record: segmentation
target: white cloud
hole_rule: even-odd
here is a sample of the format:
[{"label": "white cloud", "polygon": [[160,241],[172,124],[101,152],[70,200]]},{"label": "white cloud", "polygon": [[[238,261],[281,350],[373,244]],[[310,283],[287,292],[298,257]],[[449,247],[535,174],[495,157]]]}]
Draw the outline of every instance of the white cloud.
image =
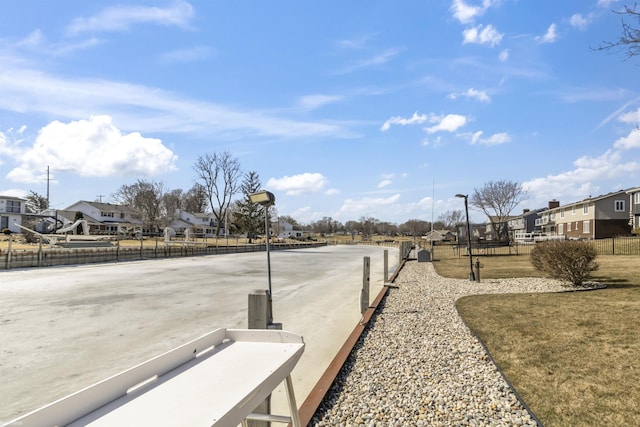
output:
[{"label": "white cloud", "polygon": [[491,146],[492,145],[497,145],[507,143],[511,141],[511,137],[507,132],[497,133],[492,135],[488,138],[482,138],[483,131],[477,131],[472,135],[471,142],[473,144],[478,144]]},{"label": "white cloud", "polygon": [[110,116],[94,116],[87,120],[82,120],[65,123],[54,121],[42,128],[34,144],[20,154],[17,158],[19,165],[7,174],[7,178],[17,182],[33,183],[41,181],[41,176],[33,171],[43,171],[49,165],[58,171],[68,171],[85,177],[128,176],[152,176],[165,172],[175,170],[175,162],[177,158],[172,151],[165,147],[159,139],[147,138],[136,132],[124,134],[113,124]]},{"label": "white cloud", "polygon": [[483,15],[496,1],[490,0],[483,0],[481,6],[477,6],[468,4],[463,0],[453,0],[452,4],[450,9],[455,19],[464,24],[472,22],[475,18]]},{"label": "white cloud", "polygon": [[581,199],[590,195],[596,195],[601,190],[596,183],[603,183],[609,180],[621,178],[640,171],[640,162],[634,161],[628,161],[621,151],[609,149],[599,157],[583,156],[574,161],[574,169],[557,174],[530,180],[523,183],[523,188],[532,195],[537,202],[541,203],[548,198],[555,198],[567,203]]},{"label": "white cloud", "polygon": [[77,18],[67,27],[67,31],[71,34],[76,34],[84,32],[127,31],[133,26],[138,24],[151,23],[168,26],[187,27],[194,14],[193,8],[188,2],[181,0],[175,0],[169,8],[138,6],[117,6],[109,7],[103,10],[98,14],[91,17],[83,18],[85,17]]},{"label": "white cloud", "polygon": [[360,199],[346,199],[339,211],[340,215],[344,215],[348,217],[369,216],[373,216],[372,212],[376,211],[380,208],[385,208],[397,203],[400,198],[400,194],[396,194],[386,198],[373,198],[367,197]]},{"label": "white cloud", "polygon": [[627,136],[619,139],[614,143],[614,148],[625,150],[633,148],[640,148],[640,129],[633,129]]},{"label": "white cloud", "polygon": [[443,131],[453,132],[466,124],[467,118],[464,116],[456,114],[449,114],[440,118],[439,123],[431,127],[425,128],[426,133],[433,133]]},{"label": "white cloud", "polygon": [[542,36],[536,37],[536,40],[540,42],[541,43],[553,43],[557,40],[558,36],[557,31],[557,25],[553,22],[548,28],[546,33]]},{"label": "white cloud", "polygon": [[391,60],[394,57],[400,53],[400,49],[388,49],[381,53],[366,59],[354,62],[340,70],[335,73],[338,74],[347,74],[363,68],[373,67],[385,64]]},{"label": "white cloud", "polygon": [[317,94],[313,95],[309,95],[305,96],[299,98],[298,102],[298,106],[303,109],[309,111],[317,109],[326,105],[342,101],[345,97],[338,95],[334,95]]},{"label": "white cloud", "polygon": [[107,113],[124,129],[134,129],[144,132],[201,133],[210,136],[214,132],[225,137],[236,134],[248,134],[272,136],[284,138],[318,136],[329,136],[349,138],[356,136],[347,126],[335,121],[328,122],[296,121],[278,117],[263,111],[241,110],[223,105],[182,98],[174,93],[157,88],[98,79],[66,79],[25,68],[14,67],[5,62],[0,72],[0,109],[22,113],[42,113],[72,120],[92,115],[96,111]]},{"label": "white cloud", "polygon": [[383,188],[387,186],[392,184],[393,182],[392,180],[388,179],[384,179],[378,184],[377,188]]},{"label": "white cloud", "polygon": [[481,91],[473,88],[469,88],[466,92],[458,93],[453,93],[448,96],[452,99],[456,99],[459,97],[465,97],[478,100],[482,102],[488,102],[492,101],[486,91]]},{"label": "white cloud", "polygon": [[626,123],[632,124],[636,124],[640,123],[640,108],[638,108],[638,110],[621,114],[618,119],[623,122]]},{"label": "white cloud", "polygon": [[214,50],[207,46],[197,46],[187,49],[183,49],[167,52],[162,55],[162,60],[169,62],[180,62],[180,63],[201,61],[210,57],[214,54]]},{"label": "white cloud", "polygon": [[428,117],[425,113],[420,115],[415,111],[412,116],[407,119],[400,116],[394,116],[389,119],[382,125],[380,130],[384,132],[385,131],[389,130],[392,124],[395,125],[406,125],[419,124],[423,123],[428,120]]},{"label": "white cloud", "polygon": [[340,194],[340,190],[338,189],[332,188],[325,190],[324,194],[329,196],[334,195]]},{"label": "white cloud", "polygon": [[617,2],[619,0],[598,0],[597,4],[599,7],[603,7],[605,8],[610,7],[610,5]]},{"label": "white cloud", "polygon": [[504,49],[499,55],[499,60],[502,62],[506,62],[509,58],[510,53],[509,49]]},{"label": "white cloud", "polygon": [[491,24],[484,27],[481,25],[463,30],[463,44],[487,44],[492,47],[499,44],[505,34],[499,33]]},{"label": "white cloud", "polygon": [[301,174],[279,178],[270,178],[267,183],[266,187],[274,190],[285,191],[287,195],[291,195],[296,196],[318,192],[323,190],[328,181],[321,173],[304,173]]},{"label": "white cloud", "polygon": [[582,30],[584,30],[590,25],[591,21],[591,19],[582,15],[578,13],[577,13],[573,15],[572,15],[569,22],[572,27]]}]

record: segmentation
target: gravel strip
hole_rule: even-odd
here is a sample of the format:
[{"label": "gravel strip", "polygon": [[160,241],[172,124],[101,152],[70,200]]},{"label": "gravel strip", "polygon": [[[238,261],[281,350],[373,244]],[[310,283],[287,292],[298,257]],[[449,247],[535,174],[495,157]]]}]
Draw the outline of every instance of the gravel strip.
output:
[{"label": "gravel strip", "polygon": [[463,323],[454,306],[456,300],[463,296],[475,294],[560,291],[565,289],[559,281],[536,278],[485,280],[480,283],[472,283],[467,280],[449,279],[438,276],[429,262],[407,262],[394,284],[399,287],[391,289],[343,367],[309,425],[316,426],[536,426],[537,422],[521,404],[477,339]]}]

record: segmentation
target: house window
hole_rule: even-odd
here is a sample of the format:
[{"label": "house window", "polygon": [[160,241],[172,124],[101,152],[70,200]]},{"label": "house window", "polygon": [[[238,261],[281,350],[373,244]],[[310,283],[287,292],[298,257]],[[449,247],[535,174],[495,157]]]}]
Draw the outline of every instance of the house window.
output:
[{"label": "house window", "polygon": [[120,219],[124,219],[125,218],[125,214],[124,213],[120,213]]},{"label": "house window", "polygon": [[623,200],[615,200],[614,203],[614,208],[615,212],[623,212],[625,209],[625,201]]},{"label": "house window", "polygon": [[560,217],[563,218],[565,217],[565,212],[563,208],[560,212]]},{"label": "house window", "polygon": [[636,204],[640,204],[640,192],[638,192],[634,194],[634,203]]},{"label": "house window", "polygon": [[102,217],[109,217],[113,218],[114,217],[114,213],[112,212],[108,212],[102,211],[101,214]]},{"label": "house window", "polygon": [[562,234],[561,235],[563,234],[563,228],[564,224],[558,224],[558,234]]},{"label": "house window", "polygon": [[571,232],[571,222],[570,222],[568,223],[567,224],[567,232]]},{"label": "house window", "polygon": [[583,233],[590,233],[590,222],[588,221],[584,221],[583,224]]},{"label": "house window", "polygon": [[17,201],[8,200],[6,206],[6,212],[9,213],[20,213],[20,203],[21,202]]},{"label": "house window", "polygon": [[576,213],[576,208],[574,205],[572,208],[572,215],[575,215]]},{"label": "house window", "polygon": [[589,208],[588,204],[584,204],[583,207],[583,213],[584,215],[588,215],[589,209]]}]

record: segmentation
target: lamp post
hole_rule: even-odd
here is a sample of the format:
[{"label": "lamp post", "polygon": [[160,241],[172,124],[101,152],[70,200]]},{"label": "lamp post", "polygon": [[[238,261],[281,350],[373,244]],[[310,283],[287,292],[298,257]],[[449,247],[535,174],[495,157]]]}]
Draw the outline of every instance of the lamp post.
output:
[{"label": "lamp post", "polygon": [[469,265],[470,269],[469,274],[469,281],[475,281],[475,275],[473,269],[472,253],[471,238],[470,224],[469,220],[468,203],[468,195],[456,194],[455,197],[464,198],[465,209],[466,215],[467,233],[468,241],[468,249]]},{"label": "lamp post", "polygon": [[[265,223],[266,245],[268,280],[269,301],[271,306],[272,300],[271,270],[270,259],[270,247],[269,216],[269,212],[268,214],[269,207],[275,205],[275,196],[270,191],[261,191],[249,195],[250,200],[252,203],[264,206],[265,210]],[[273,319],[272,318],[268,321],[271,323]],[[270,310],[272,316],[272,307]]]}]

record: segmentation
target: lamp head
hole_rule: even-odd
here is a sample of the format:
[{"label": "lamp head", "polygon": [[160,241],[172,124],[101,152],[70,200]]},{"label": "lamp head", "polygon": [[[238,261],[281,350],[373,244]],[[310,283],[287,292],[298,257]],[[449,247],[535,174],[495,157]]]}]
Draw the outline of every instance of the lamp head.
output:
[{"label": "lamp head", "polygon": [[266,191],[261,191],[249,195],[250,201],[255,204],[259,204],[265,206],[271,206],[275,204],[275,197],[272,192]]},{"label": "lamp head", "polygon": [[455,197],[462,198],[466,198],[469,196],[461,194],[456,194]]}]

